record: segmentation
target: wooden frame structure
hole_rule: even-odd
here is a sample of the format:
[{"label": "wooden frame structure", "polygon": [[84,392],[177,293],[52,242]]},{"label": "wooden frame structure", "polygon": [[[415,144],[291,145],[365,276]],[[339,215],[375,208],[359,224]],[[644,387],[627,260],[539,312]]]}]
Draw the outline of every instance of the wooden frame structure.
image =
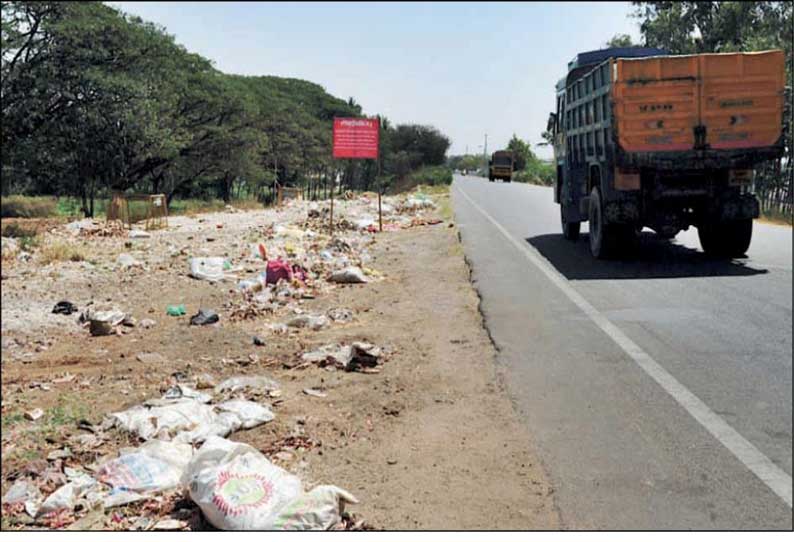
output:
[{"label": "wooden frame structure", "polygon": [[146,230],[160,228],[168,226],[168,216],[167,199],[165,194],[125,194],[121,192],[113,192],[111,198],[110,204],[107,210],[107,221],[113,221],[117,220],[127,225],[128,230],[132,228],[133,221],[130,211],[130,201],[135,201],[144,202],[146,211],[144,218]]}]

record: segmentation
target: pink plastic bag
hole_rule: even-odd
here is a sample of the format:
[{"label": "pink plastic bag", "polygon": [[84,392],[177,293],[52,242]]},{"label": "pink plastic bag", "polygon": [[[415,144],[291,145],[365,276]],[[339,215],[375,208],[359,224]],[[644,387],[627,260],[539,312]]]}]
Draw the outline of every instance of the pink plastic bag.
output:
[{"label": "pink plastic bag", "polygon": [[292,277],[292,268],[290,264],[278,258],[279,259],[268,261],[266,269],[266,284],[276,284],[279,280],[283,279],[290,281]]}]

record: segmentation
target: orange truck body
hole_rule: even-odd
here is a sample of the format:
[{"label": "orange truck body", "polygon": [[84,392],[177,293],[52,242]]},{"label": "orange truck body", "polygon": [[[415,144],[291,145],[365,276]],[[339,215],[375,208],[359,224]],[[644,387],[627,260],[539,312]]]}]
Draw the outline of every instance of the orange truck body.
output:
[{"label": "orange truck body", "polygon": [[[699,146],[712,149],[740,149],[772,146],[781,138],[784,101],[784,52],[779,50],[753,53],[729,53],[618,59],[611,60],[614,112],[618,144],[624,152],[655,152],[692,150]],[[697,143],[694,131],[695,126],[704,126],[704,140]]]}]

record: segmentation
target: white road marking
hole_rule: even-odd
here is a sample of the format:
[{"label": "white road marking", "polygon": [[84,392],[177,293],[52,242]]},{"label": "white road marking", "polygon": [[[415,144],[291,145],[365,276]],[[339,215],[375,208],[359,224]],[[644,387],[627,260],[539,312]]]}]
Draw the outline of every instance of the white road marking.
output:
[{"label": "white road marking", "polygon": [[562,275],[558,272],[531,246],[516,239],[500,224],[475,202],[461,189],[456,184],[454,188],[533,264],[537,267],[577,306],[603,331],[626,352],[629,357],[654,380],[682,407],[752,472],[790,507],[792,507],[792,477],[776,465],[759,450],[715,413],[701,400],[691,392],[574,289]]}]

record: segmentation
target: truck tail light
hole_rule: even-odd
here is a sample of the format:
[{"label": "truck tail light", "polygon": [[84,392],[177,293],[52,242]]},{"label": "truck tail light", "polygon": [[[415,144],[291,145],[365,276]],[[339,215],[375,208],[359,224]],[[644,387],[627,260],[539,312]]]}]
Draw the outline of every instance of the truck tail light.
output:
[{"label": "truck tail light", "polygon": [[636,170],[627,170],[616,168],[615,171],[614,186],[616,190],[640,190],[640,173]]},{"label": "truck tail light", "polygon": [[729,171],[729,185],[734,186],[746,185],[751,183],[753,179],[753,169],[733,169]]}]

